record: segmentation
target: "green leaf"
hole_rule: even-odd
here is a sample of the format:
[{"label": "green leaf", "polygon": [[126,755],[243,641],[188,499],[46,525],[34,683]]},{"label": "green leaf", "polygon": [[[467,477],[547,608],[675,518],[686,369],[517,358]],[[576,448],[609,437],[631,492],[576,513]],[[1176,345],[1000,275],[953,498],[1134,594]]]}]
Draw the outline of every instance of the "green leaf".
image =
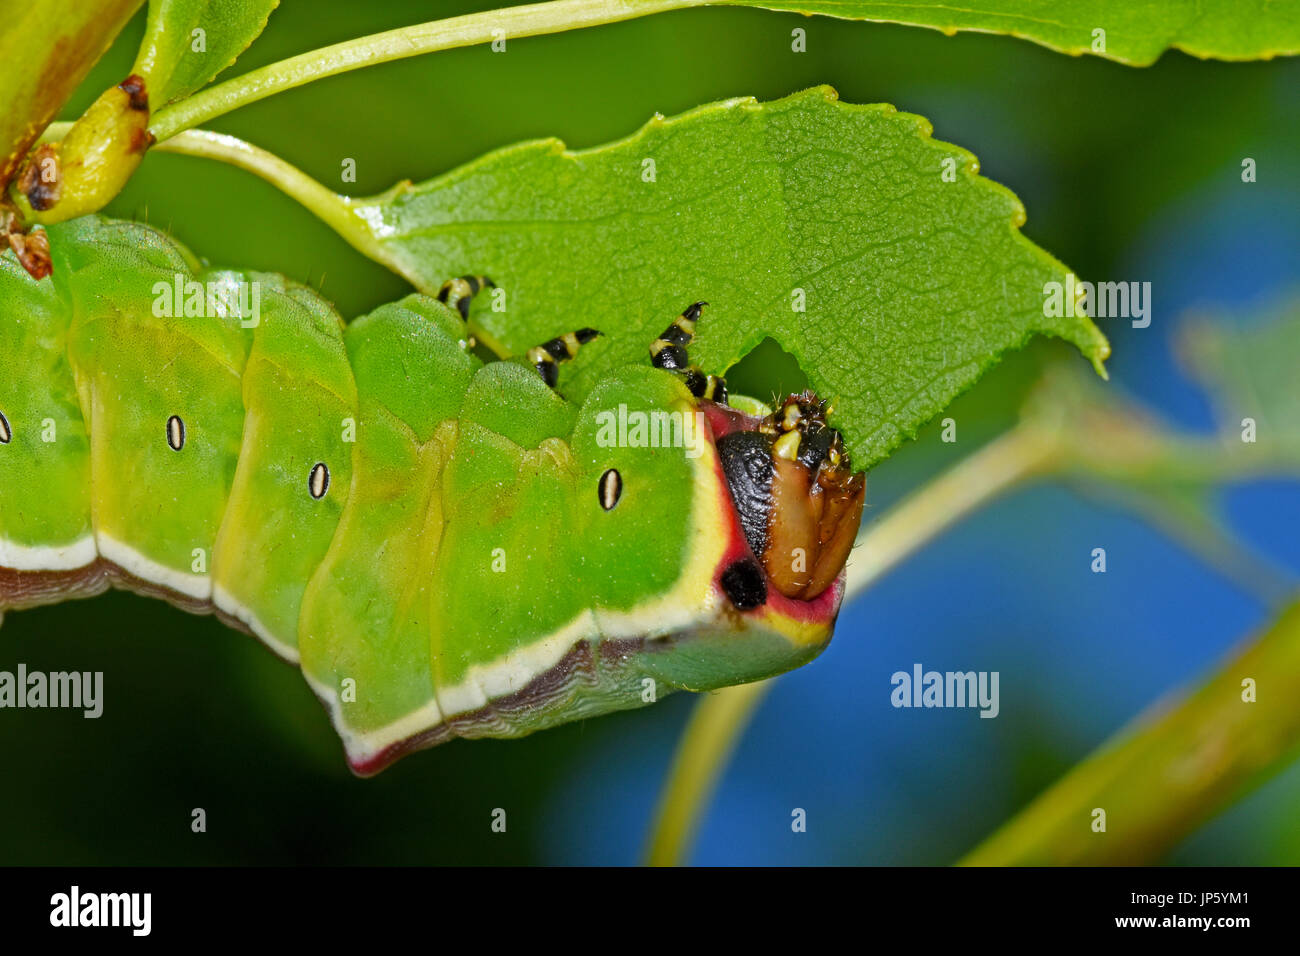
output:
[{"label": "green leaf", "polygon": [[1255,439],[1262,456],[1290,460],[1300,471],[1300,390],[1296,386],[1297,371],[1300,367],[1300,297],[1277,304],[1245,324],[1221,317],[1198,316],[1181,335],[1180,348],[1193,371],[1211,393],[1222,428],[1229,440],[1240,442],[1247,417],[1254,423]]},{"label": "green leaf", "polygon": [[232,64],[262,31],[279,0],[150,0],[146,30],[133,71],[145,78],[153,110],[186,96],[205,85]]},{"label": "green leaf", "polygon": [[733,5],[754,6],[771,10],[824,15],[844,19],[900,23],[934,28],[950,34],[963,30],[1014,35],[1071,55],[1091,53],[1131,65],[1148,65],[1171,47],[1204,59],[1241,60],[1265,59],[1300,52],[1300,4],[1293,0],[1009,0],[969,0],[959,5],[935,2],[876,2],[872,0],[713,0]]},{"label": "green leaf", "polygon": [[504,311],[493,311],[481,298],[471,318],[481,339],[501,353],[516,354],[557,334],[591,324],[606,333],[563,370],[559,388],[571,399],[581,399],[600,374],[613,365],[648,361],[648,346],[690,302],[708,300],[691,357],[704,370],[721,374],[768,336],[794,355],[818,392],[834,401],[857,467],[875,464],[979,377],[1004,350],[1020,346],[1035,332],[1059,336],[1077,345],[1100,372],[1109,347],[1087,318],[1045,316],[1044,284],[1064,281],[1066,268],[1019,234],[1024,209],[1008,190],[978,176],[976,158],[959,148],[930,139],[928,122],[890,107],[839,104],[833,90],[821,87],[766,105],[744,98],[706,106],[668,121],[658,117],[626,141],[574,153],[555,140],[527,143],[496,152],[442,177],[418,185],[402,184],[379,198],[351,200],[353,213],[367,224],[363,248],[428,292],[461,272],[489,274],[504,292]]}]

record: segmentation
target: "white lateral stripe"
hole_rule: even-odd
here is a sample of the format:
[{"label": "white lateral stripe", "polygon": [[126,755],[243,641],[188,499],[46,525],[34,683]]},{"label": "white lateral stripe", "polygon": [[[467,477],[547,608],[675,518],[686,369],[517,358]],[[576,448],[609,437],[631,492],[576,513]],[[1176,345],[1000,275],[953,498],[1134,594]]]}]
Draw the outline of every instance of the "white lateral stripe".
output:
[{"label": "white lateral stripe", "polygon": [[444,719],[436,700],[431,700],[393,722],[370,733],[357,733],[342,720],[342,710],[337,688],[321,683],[304,670],[303,676],[318,697],[325,702],[335,727],[343,741],[346,752],[353,763],[367,762],[389,747],[443,723]]},{"label": "white lateral stripe", "polygon": [[280,657],[293,664],[298,665],[300,656],[298,650],[277,638],[259,619],[253,611],[238,601],[224,587],[217,583],[212,587],[212,602],[215,607],[248,626],[255,636]]},{"label": "white lateral stripe", "polygon": [[534,679],[557,665],[581,640],[598,635],[594,614],[589,610],[582,610],[570,623],[543,639],[519,648],[487,664],[471,667],[465,679],[457,685],[436,690],[445,718],[481,709],[491,700],[503,697],[523,689]]},{"label": "white lateral stripe", "polygon": [[89,534],[69,544],[54,546],[26,546],[0,538],[0,567],[18,571],[67,571],[85,567],[93,563],[98,555],[94,536]]},{"label": "white lateral stripe", "polygon": [[102,532],[97,532],[96,537],[100,555],[134,576],[151,583],[157,584],[189,597],[205,601],[210,600],[212,591],[211,579],[206,575],[178,571],[158,563]]}]

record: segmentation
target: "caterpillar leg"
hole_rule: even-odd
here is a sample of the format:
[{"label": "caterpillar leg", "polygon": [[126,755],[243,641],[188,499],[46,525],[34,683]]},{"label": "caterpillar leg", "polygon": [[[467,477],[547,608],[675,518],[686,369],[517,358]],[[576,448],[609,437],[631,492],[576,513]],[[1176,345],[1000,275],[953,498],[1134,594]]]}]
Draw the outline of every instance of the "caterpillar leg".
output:
[{"label": "caterpillar leg", "polygon": [[548,387],[554,388],[558,379],[558,363],[567,361],[575,356],[581,346],[591,341],[603,333],[591,328],[583,328],[551,339],[530,349],[527,354],[527,359],[537,370]]},{"label": "caterpillar leg", "polygon": [[439,301],[457,309],[464,320],[468,319],[469,306],[473,298],[484,288],[496,288],[495,284],[488,276],[475,276],[468,275],[447,280],[440,288],[436,297]]},{"label": "caterpillar leg", "polygon": [[722,404],[727,404],[728,393],[725,380],[717,376],[706,374],[690,364],[687,349],[694,336],[696,324],[703,308],[708,302],[699,301],[687,308],[649,347],[653,367],[676,372],[681,377],[692,395]]}]

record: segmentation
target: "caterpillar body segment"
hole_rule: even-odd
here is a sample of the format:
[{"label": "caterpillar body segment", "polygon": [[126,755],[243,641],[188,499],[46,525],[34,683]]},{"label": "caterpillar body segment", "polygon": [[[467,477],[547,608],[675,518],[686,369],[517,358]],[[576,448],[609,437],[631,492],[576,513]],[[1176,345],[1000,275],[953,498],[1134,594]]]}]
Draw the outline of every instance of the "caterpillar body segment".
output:
[{"label": "caterpillar body segment", "polygon": [[[190,611],[218,614],[296,664],[329,711],[356,773],[374,773],[409,751],[454,737],[514,737],[567,721],[648,703],[676,689],[704,690],[774,675],[815,657],[828,641],[843,589],[841,570],[824,563],[793,581],[771,542],[795,542],[835,554],[860,517],[861,485],[781,459],[764,485],[761,448],[740,509],[727,436],[775,433],[779,426],[694,394],[682,376],[647,364],[614,369],[578,404],[564,400],[529,356],[486,364],[470,351],[459,298],[412,295],[346,324],[317,293],[275,275],[205,269],[179,244],[148,227],[88,217],[49,228],[54,277],[36,282],[9,253],[0,258],[0,415],[0,611],[96,594],[112,585],[162,597]],[[781,520],[792,488],[823,497]],[[556,340],[570,358],[586,330]]]}]

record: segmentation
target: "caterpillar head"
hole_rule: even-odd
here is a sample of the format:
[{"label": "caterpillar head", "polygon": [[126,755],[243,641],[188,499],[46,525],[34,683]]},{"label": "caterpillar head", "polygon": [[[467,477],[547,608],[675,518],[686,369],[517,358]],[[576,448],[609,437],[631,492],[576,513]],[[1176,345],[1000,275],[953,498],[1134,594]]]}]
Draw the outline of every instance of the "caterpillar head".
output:
[{"label": "caterpillar head", "polygon": [[715,409],[713,417],[720,435],[715,443],[742,528],[771,585],[788,598],[810,601],[827,590],[842,573],[860,522],[865,492],[865,474],[854,474],[840,433],[827,424],[828,405],[810,392],[790,396],[773,413],[755,423]]},{"label": "caterpillar head", "polygon": [[840,434],[826,424],[826,406],[810,393],[791,396],[773,413],[761,419],[689,394],[677,377],[659,370],[631,367],[619,371],[593,389],[580,414],[574,446],[581,470],[579,494],[584,545],[582,571],[605,642],[621,645],[642,670],[676,687],[702,690],[769,677],[807,662],[827,645],[843,594],[843,571],[861,519],[866,477],[853,473]]}]

